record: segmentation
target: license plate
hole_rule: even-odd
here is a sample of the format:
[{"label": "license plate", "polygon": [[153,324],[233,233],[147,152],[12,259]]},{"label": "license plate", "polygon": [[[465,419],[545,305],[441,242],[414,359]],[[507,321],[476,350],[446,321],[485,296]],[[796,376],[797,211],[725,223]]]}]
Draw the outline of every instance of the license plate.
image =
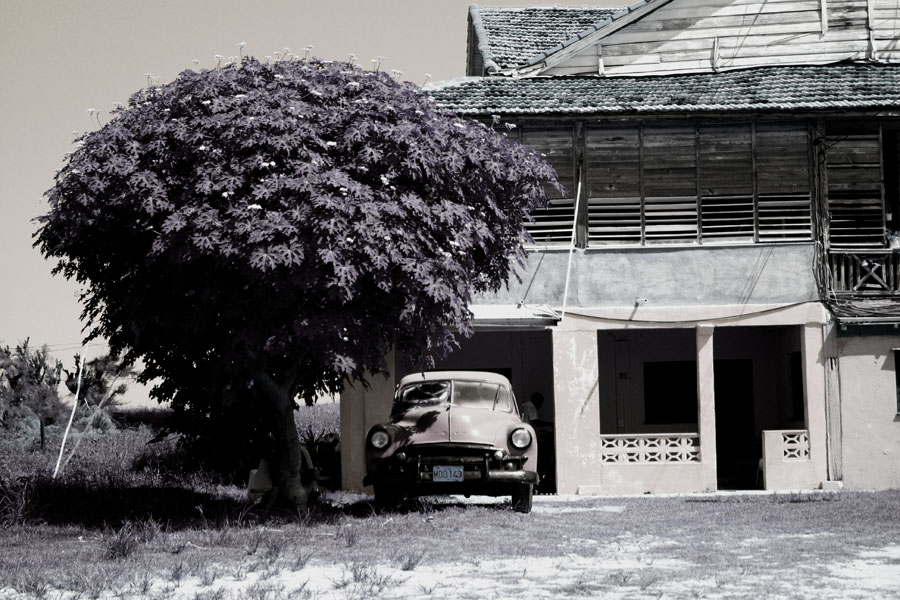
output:
[{"label": "license plate", "polygon": [[463,466],[461,465],[454,466],[434,465],[433,468],[433,481],[438,482],[463,482]]}]

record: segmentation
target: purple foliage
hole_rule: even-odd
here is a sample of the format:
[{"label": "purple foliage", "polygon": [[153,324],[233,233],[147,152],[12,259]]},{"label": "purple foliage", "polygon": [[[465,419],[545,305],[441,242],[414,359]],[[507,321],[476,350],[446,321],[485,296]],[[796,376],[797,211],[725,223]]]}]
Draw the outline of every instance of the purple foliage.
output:
[{"label": "purple foliage", "polygon": [[[266,65],[247,58],[241,65],[180,74],[174,82],[138,91],[107,125],[83,137],[47,193],[50,211],[40,219],[35,243],[47,257],[59,260],[56,271],[83,284],[84,317],[91,327],[88,335],[108,338],[114,351],[144,362],[143,380],[162,379],[153,393],[160,399],[176,399],[183,390],[206,391],[227,407],[230,393],[251,387],[251,372],[261,367],[280,384],[304,395],[339,389],[345,376],[361,378],[384,367],[382,358],[390,347],[421,359],[424,364],[451,349],[457,336],[472,331],[467,303],[473,292],[496,290],[508,280],[512,261],[521,258],[528,212],[545,202],[543,182],[555,183],[556,175],[541,157],[479,123],[441,114],[417,87],[344,63],[288,60]],[[182,406],[201,402],[182,395]]]}]

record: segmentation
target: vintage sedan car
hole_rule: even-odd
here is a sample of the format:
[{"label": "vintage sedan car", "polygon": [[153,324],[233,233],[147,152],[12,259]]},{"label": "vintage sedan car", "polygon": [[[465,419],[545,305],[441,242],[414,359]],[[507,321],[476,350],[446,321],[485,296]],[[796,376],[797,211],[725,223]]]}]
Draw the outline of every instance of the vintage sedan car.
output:
[{"label": "vintage sedan car", "polygon": [[532,427],[522,421],[510,383],[504,376],[486,372],[460,371],[438,371],[407,375],[398,385],[389,422],[371,427],[366,438],[366,469],[365,484],[374,486],[376,506],[391,507],[407,496],[455,494],[510,495],[516,511],[530,513],[534,486],[538,483],[537,466],[537,438]]}]

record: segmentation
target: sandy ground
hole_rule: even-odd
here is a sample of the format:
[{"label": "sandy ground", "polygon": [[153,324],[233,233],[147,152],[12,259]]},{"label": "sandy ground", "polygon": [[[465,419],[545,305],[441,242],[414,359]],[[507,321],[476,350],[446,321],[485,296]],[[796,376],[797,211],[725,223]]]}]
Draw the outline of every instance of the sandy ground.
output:
[{"label": "sandy ground", "polygon": [[[900,598],[900,541],[889,546],[861,548],[852,556],[838,556],[828,562],[805,562],[803,557],[773,557],[760,568],[760,557],[766,554],[767,539],[748,539],[740,543],[746,548],[746,560],[755,567],[736,564],[712,573],[709,566],[675,558],[646,557],[647,547],[676,543],[672,538],[622,535],[603,545],[595,540],[571,539],[572,545],[554,557],[517,557],[480,560],[461,557],[457,561],[436,565],[422,564],[405,572],[385,557],[374,557],[367,564],[327,564],[313,558],[298,571],[288,571],[260,580],[260,573],[230,575],[223,564],[221,576],[211,585],[205,586],[196,578],[187,578],[177,584],[156,580],[148,594],[138,597],[194,600],[220,598],[305,598],[335,600],[373,598],[406,599],[427,598],[462,599],[643,598]],[[579,512],[587,518],[613,518],[628,508],[614,502],[596,507],[576,496],[535,496],[534,513]],[[808,534],[810,544],[828,544],[828,534]],[[0,588],[0,600],[18,600],[26,597]],[[62,599],[76,596],[53,590],[48,597]],[[499,501],[488,498],[472,498],[471,502],[486,504]]]}]

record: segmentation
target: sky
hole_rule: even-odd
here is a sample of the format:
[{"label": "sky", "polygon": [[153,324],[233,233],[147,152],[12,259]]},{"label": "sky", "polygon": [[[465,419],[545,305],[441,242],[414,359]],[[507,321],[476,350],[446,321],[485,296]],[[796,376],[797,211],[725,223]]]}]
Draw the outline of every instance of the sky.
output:
[{"label": "sky", "polygon": [[[428,73],[432,82],[464,75],[468,0],[270,0],[254,5],[238,0],[0,0],[0,345],[13,345],[29,337],[32,345],[47,344],[68,366],[83,337],[77,285],[51,273],[52,267],[32,246],[33,219],[48,210],[43,196],[72,146],[75,131],[98,129],[88,110],[99,109],[101,122],[106,122],[115,102],[125,103],[131,94],[147,84],[147,73],[166,83],[199,59],[201,68],[215,67],[214,55],[237,56],[239,42],[247,43],[243,52],[260,58],[288,48],[299,55],[311,43],[314,55],[326,60],[345,60],[351,52],[366,66],[373,57],[384,56],[383,69],[403,71],[405,79],[421,85]],[[491,0],[490,5],[527,4],[521,1]],[[88,349],[88,358],[103,352],[102,345]],[[571,2],[556,0],[553,4],[589,4],[586,0]],[[595,4],[619,3],[601,0]]]}]

